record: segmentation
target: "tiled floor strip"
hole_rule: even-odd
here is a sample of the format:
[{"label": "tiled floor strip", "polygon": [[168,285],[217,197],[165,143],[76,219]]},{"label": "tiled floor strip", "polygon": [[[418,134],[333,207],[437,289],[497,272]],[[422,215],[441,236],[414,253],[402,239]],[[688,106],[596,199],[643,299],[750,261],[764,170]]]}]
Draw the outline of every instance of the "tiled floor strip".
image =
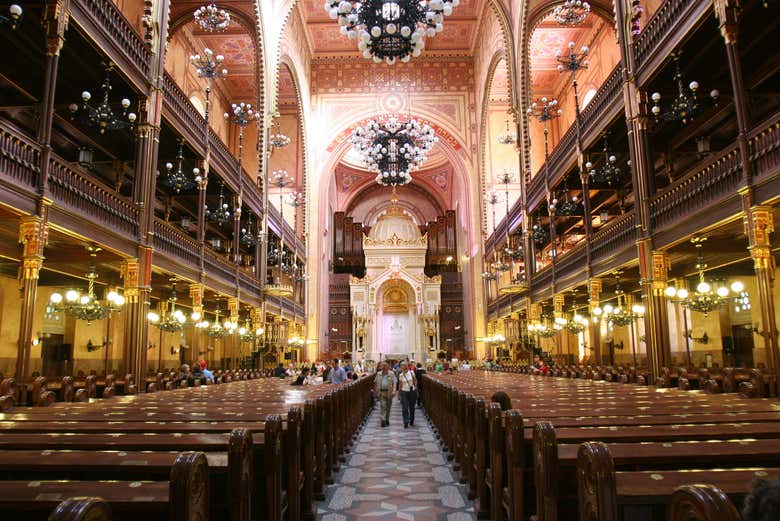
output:
[{"label": "tiled floor strip", "polygon": [[341,470],[334,478],[334,484],[328,487],[326,500],[318,505],[317,519],[323,521],[351,521],[363,518],[373,518],[378,520],[431,521],[471,521],[476,519],[472,501],[467,500],[467,487],[459,484],[456,476],[434,437],[430,424],[421,410],[417,410],[414,427],[403,429],[400,401],[395,400],[392,407],[390,427],[381,428],[378,407],[373,411]]}]

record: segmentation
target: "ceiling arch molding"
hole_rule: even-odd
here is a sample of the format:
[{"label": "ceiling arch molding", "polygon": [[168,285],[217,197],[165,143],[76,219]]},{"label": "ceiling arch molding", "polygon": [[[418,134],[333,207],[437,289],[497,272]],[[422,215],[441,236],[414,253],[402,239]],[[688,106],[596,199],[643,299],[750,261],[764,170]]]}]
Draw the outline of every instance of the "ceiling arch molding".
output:
[{"label": "ceiling arch molding", "polygon": [[[387,192],[388,188],[373,181],[359,190],[354,194],[346,205],[345,214],[350,215],[353,213],[356,207],[362,200],[377,195],[379,191]],[[402,190],[415,192],[429,202],[438,216],[444,215],[445,211],[440,201],[424,186],[414,183],[402,186]],[[423,212],[412,205],[406,202],[399,196],[398,205],[414,215],[419,225],[426,224],[427,219],[424,216]],[[390,199],[388,196],[383,203],[376,205],[374,209],[368,212],[364,220],[364,224],[368,225],[373,222],[380,213],[390,205]]]},{"label": "ceiling arch molding", "polygon": [[[557,6],[563,4],[563,0],[543,1],[535,6],[531,7],[532,2],[524,2],[519,21],[517,45],[517,55],[521,56],[517,64],[519,85],[523,93],[521,97],[517,114],[524,115],[531,102],[531,83],[530,54],[529,49],[531,37],[538,26],[547,15]],[[518,143],[521,143],[521,152],[524,174],[529,179],[531,175],[530,132],[527,117],[520,117]],[[602,18],[611,24],[615,22],[612,7],[612,2],[607,2],[603,0],[591,0],[591,12]]]}]

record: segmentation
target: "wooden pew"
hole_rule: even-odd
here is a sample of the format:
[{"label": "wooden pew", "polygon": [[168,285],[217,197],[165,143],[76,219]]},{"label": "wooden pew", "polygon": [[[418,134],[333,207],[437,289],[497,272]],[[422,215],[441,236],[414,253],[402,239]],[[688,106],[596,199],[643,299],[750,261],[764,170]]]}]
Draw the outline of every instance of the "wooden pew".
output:
[{"label": "wooden pew", "polygon": [[112,521],[112,518],[110,505],[100,498],[90,497],[74,497],[65,500],[60,503],[49,517],[47,521]]},{"label": "wooden pew", "polygon": [[[13,512],[23,512],[23,519],[29,521],[46,520],[52,510],[60,509],[59,504],[64,498],[73,497],[88,491],[110,504],[114,521],[137,519],[142,516],[144,520],[186,521],[209,518],[208,467],[205,454],[192,452],[179,454],[170,472],[169,480],[157,482],[149,481],[78,481],[62,480],[58,481],[38,480],[31,481],[23,480],[0,481],[0,511],[9,514]],[[71,513],[75,507],[70,506]]]},{"label": "wooden pew", "polygon": [[707,485],[684,485],[675,490],[671,497],[668,510],[667,519],[673,521],[741,521],[741,517],[734,505],[723,492],[715,486]]},{"label": "wooden pew", "polygon": [[748,491],[750,483],[757,476],[780,476],[780,468],[716,469],[676,471],[672,470],[625,472],[616,472],[610,452],[605,444],[598,442],[587,442],[580,447],[578,456],[577,477],[579,519],[595,521],[633,520],[662,521],[666,519],[666,509],[672,497],[679,487],[693,483],[704,483],[718,487],[735,505],[740,505]]}]

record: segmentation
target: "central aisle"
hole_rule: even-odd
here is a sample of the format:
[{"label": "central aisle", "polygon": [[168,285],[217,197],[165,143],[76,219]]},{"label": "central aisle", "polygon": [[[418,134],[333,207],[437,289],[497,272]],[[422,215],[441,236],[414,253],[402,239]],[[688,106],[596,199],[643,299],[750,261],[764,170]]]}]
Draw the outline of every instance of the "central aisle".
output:
[{"label": "central aisle", "polygon": [[378,405],[373,410],[340,472],[334,476],[334,484],[327,487],[326,500],[318,504],[317,519],[323,521],[351,521],[369,517],[379,520],[431,521],[471,521],[476,519],[472,501],[467,500],[467,487],[459,483],[432,432],[429,422],[421,409],[416,410],[415,427],[403,428],[400,403],[396,398],[393,402],[389,427],[381,428]]}]

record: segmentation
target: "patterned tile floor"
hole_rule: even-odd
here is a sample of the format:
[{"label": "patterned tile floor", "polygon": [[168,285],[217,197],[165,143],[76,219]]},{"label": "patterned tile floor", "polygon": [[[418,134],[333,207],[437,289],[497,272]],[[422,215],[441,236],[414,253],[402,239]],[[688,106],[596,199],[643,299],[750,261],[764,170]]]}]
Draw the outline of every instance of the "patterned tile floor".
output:
[{"label": "patterned tile floor", "polygon": [[400,401],[394,399],[389,427],[381,428],[378,406],[371,413],[366,424],[338,474],[334,475],[334,482],[326,491],[326,500],[318,504],[317,521],[351,521],[364,518],[371,518],[380,521],[394,520],[415,521],[472,521],[476,519],[473,502],[468,500],[466,486],[459,484],[457,478],[434,436],[429,423],[421,409],[416,410],[415,426],[403,429]]}]

